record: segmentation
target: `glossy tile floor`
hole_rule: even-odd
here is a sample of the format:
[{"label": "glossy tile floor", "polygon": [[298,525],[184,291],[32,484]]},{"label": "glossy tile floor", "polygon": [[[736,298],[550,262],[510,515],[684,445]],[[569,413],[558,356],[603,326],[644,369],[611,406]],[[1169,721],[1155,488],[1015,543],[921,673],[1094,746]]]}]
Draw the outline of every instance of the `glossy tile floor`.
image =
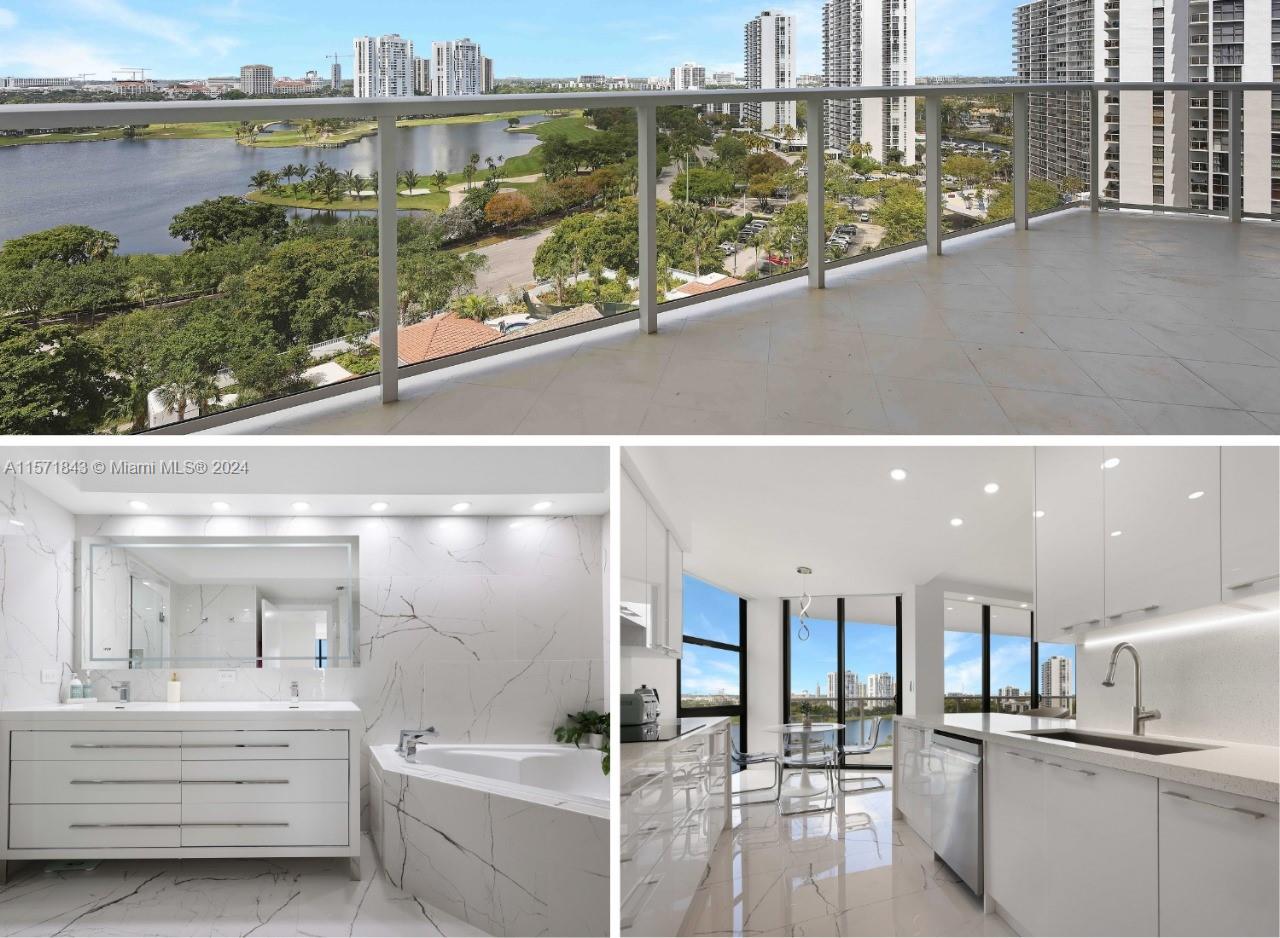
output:
[{"label": "glossy tile floor", "polygon": [[[834,813],[782,818],[772,802],[735,810],[735,827],[725,834],[713,854],[710,870],[695,898],[685,924],[685,935],[784,935],[788,936],[913,935],[926,936],[1013,935],[995,915],[984,915],[981,903],[902,821],[892,821],[891,773],[879,773],[887,789],[841,798]],[[767,777],[749,779],[748,785],[765,784]]]},{"label": "glossy tile floor", "polygon": [[948,242],[940,259],[915,250],[833,271],[823,292],[793,281],[661,315],[659,335],[644,336],[630,323],[401,383],[401,402],[383,407],[371,390],[250,420],[226,429],[238,433],[568,434],[1145,433],[1280,433],[1280,225],[1264,222],[1230,223],[1217,219],[1074,210],[1034,220],[1026,233],[1004,228]]},{"label": "glossy tile floor", "polygon": [[0,935],[11,936],[312,936],[477,936],[485,933],[421,902],[391,886],[377,865],[374,848],[366,836],[364,843],[365,880],[351,882],[345,861],[321,859],[140,861],[105,861],[91,872],[45,873],[43,864],[31,864],[18,871],[0,891]]}]

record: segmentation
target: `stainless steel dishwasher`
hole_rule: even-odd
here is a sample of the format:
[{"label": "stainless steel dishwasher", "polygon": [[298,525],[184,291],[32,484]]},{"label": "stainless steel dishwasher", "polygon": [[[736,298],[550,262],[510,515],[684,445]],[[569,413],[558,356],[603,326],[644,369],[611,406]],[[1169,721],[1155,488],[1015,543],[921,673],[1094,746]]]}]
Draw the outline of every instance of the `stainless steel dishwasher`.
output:
[{"label": "stainless steel dishwasher", "polygon": [[980,897],[983,890],[982,812],[982,743],[935,729],[927,763],[934,776],[930,786],[932,846],[935,854],[941,859]]}]

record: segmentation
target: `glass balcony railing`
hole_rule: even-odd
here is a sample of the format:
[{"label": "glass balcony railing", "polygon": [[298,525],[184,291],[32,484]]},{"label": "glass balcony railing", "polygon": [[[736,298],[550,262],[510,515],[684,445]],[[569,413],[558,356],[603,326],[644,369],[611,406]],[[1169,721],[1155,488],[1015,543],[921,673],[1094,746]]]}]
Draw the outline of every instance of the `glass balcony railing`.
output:
[{"label": "glass balcony railing", "polygon": [[[1154,197],[1106,174],[1088,121],[1105,122],[1107,143],[1117,143],[1131,109],[1097,116],[1105,82],[1079,86],[966,86],[962,94],[944,85],[682,92],[477,96],[464,107],[445,99],[323,99],[0,105],[0,349],[0,433],[193,432],[366,388],[392,403],[407,378],[626,322],[657,332],[660,313],[793,278],[821,287],[827,270],[918,246],[940,254],[945,239],[1088,202],[1090,207],[1159,208]],[[1270,217],[1250,180],[1207,208],[1233,217]],[[880,99],[883,123],[874,133],[863,123],[863,102]],[[1208,83],[1196,99],[1243,94],[1230,83]],[[1248,93],[1275,93],[1276,83],[1249,83]],[[1215,136],[1215,151],[1231,155],[1226,132]]]},{"label": "glass balcony railing", "polygon": [[[944,712],[949,714],[976,713],[982,712],[982,695],[957,693],[947,693],[944,698]],[[991,712],[1018,714],[1024,713],[1033,707],[1031,695],[993,695],[991,699]],[[1070,717],[1074,718],[1076,711],[1076,695],[1048,697],[1042,695],[1039,699],[1039,707],[1064,707],[1068,709]]]}]

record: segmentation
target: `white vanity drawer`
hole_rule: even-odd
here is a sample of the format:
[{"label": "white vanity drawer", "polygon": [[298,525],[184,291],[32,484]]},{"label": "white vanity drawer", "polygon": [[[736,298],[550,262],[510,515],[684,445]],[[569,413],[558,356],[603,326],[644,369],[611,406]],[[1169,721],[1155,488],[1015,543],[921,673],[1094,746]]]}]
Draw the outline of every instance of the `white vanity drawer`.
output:
[{"label": "white vanity drawer", "polygon": [[180,784],[181,764],[171,751],[168,761],[14,761],[11,768],[10,799],[11,804],[178,804],[182,799]]},{"label": "white vanity drawer", "polygon": [[158,761],[175,759],[181,746],[182,734],[178,732],[144,731],[69,731],[36,730],[32,731],[14,731],[11,735],[11,760],[16,761],[39,760],[117,761],[125,759],[135,761]]},{"label": "white vanity drawer", "polygon": [[181,847],[295,846],[346,846],[348,842],[348,803],[344,799],[341,803],[321,804],[184,804],[181,808]]},{"label": "white vanity drawer", "polygon": [[290,730],[276,731],[247,730],[243,731],[185,731],[181,732],[182,760],[275,759],[345,759],[350,757],[347,730]]},{"label": "white vanity drawer", "polygon": [[349,785],[347,760],[309,760],[295,759],[261,760],[233,759],[222,761],[184,761],[181,767],[181,801],[186,804],[245,803],[295,803],[340,802],[346,807]]},{"label": "white vanity drawer", "polygon": [[180,847],[180,806],[175,804],[131,805],[105,804],[101,805],[14,805],[10,809],[9,848],[14,849],[100,848],[127,847]]}]

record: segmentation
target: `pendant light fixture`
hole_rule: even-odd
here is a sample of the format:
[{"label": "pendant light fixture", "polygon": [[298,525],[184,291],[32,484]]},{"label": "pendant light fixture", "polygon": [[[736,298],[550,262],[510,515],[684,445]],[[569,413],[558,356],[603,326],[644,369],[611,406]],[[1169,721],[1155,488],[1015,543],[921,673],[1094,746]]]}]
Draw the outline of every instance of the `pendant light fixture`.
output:
[{"label": "pendant light fixture", "polygon": [[812,573],[811,567],[799,566],[796,571],[801,577],[801,585],[802,601],[799,613],[799,623],[796,636],[798,641],[805,641],[809,638],[810,632],[807,622],[809,610],[814,599],[809,593],[804,578]]}]

